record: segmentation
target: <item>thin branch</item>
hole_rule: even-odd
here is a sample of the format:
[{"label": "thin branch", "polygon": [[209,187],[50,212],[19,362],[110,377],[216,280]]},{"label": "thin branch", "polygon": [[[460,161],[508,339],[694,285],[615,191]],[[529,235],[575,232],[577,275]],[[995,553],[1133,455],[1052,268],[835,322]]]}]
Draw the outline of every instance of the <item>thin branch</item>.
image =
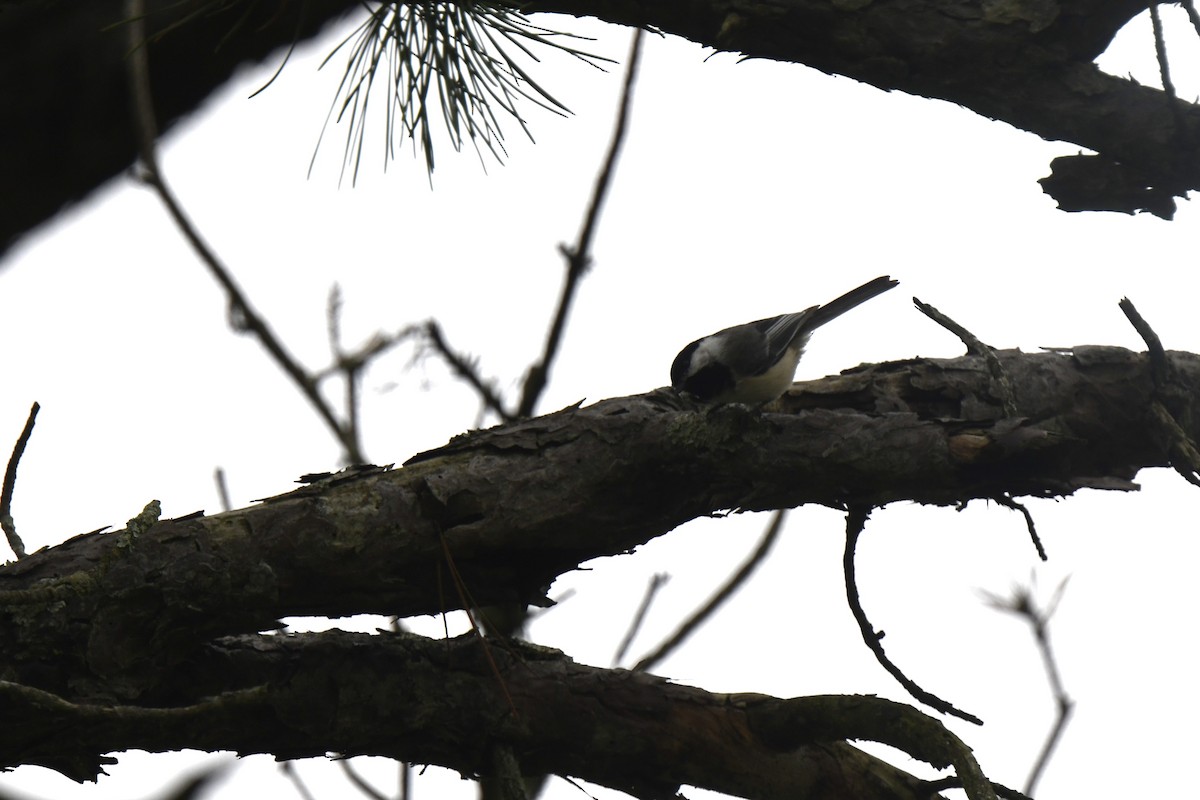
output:
[{"label": "thin branch", "polygon": [[334,363],[342,375],[345,393],[345,420],[342,427],[346,438],[353,443],[353,448],[346,448],[347,451],[363,452],[359,419],[359,391],[362,371],[366,361],[348,358],[342,346],[341,337],[341,311],[343,306],[340,286],[334,282],[327,300],[327,333]]},{"label": "thin branch", "polygon": [[1024,789],[1025,794],[1032,795],[1062,736],[1073,712],[1074,703],[1063,691],[1045,627],[1041,626],[1035,632],[1044,662],[1054,688],[1057,713],[1055,724],[1049,733],[1037,760],[1028,777]]},{"label": "thin branch", "polygon": [[475,364],[452,349],[445,340],[439,324],[431,319],[425,326],[426,337],[432,346],[449,364],[454,372],[471,386],[480,397],[486,407],[495,413],[505,422],[513,421],[515,417],[504,405],[502,400],[493,387],[480,376]]},{"label": "thin branch", "polygon": [[14,445],[5,473],[2,490],[0,490],[0,524],[7,538],[9,545],[18,559],[23,558],[26,554],[23,543],[17,532],[11,509],[18,466],[32,433],[40,407],[39,403],[34,401],[22,431]]},{"label": "thin branch", "polygon": [[1146,345],[1151,367],[1151,374],[1157,389],[1161,389],[1167,385],[1169,372],[1165,351],[1160,338],[1127,296],[1121,300],[1118,305],[1130,323],[1135,329]]},{"label": "thin branch", "polygon": [[343,375],[348,368],[361,372],[369,366],[371,361],[382,356],[392,349],[424,333],[425,325],[409,324],[393,333],[377,332],[356,351],[342,351],[340,356],[335,354],[333,364],[315,373],[313,377],[318,384],[336,375]]},{"label": "thin branch", "polygon": [[1022,514],[1025,520],[1028,532],[1034,545],[1039,557],[1043,561],[1047,561],[1048,557],[1041,540],[1031,513],[1027,507],[1010,496],[1006,495],[1001,495],[994,498],[998,504]]},{"label": "thin branch", "polygon": [[372,800],[388,800],[388,797],[373,786],[353,767],[349,759],[340,759],[338,763],[343,772],[346,776],[357,789]]},{"label": "thin branch", "polygon": [[217,467],[214,471],[214,479],[216,486],[222,511],[226,512],[231,510],[232,506],[228,490],[225,472],[222,467]]},{"label": "thin branch", "polygon": [[644,33],[640,28],[635,31],[629,53],[622,94],[612,139],[601,171],[598,176],[578,240],[573,247],[560,246],[560,250],[567,262],[566,274],[554,319],[549,331],[542,356],[527,372],[516,416],[520,418],[531,416],[547,384],[551,367],[559,349],[572,302],[580,280],[586,272],[591,263],[591,247],[605,198],[611,183],[620,151],[627,132],[629,115]]},{"label": "thin branch", "polygon": [[642,600],[634,616],[626,633],[619,644],[612,662],[615,667],[623,661],[628,650],[641,627],[651,605],[659,590],[669,582],[671,576],[667,573],[654,573],[648,583]]},{"label": "thin branch", "polygon": [[1164,33],[1157,0],[1149,0],[1148,4],[1155,43],[1155,51],[1167,104],[1171,111],[1176,125],[1176,131],[1182,134],[1187,130],[1176,91],[1171,78]]},{"label": "thin branch", "polygon": [[881,644],[883,632],[874,630],[862,607],[856,583],[854,559],[858,539],[865,526],[869,511],[866,507],[855,506],[848,511],[846,528],[847,536],[843,562],[847,599],[852,612],[859,626],[863,639],[878,661],[914,698],[942,713],[952,715],[981,726],[983,721],[972,714],[958,709],[949,703],[926,691],[905,675],[886,655]]},{"label": "thin branch", "polygon": [[1182,0],[1182,4],[1185,9],[1189,19],[1198,36],[1200,36],[1200,13],[1198,13],[1194,0]]},{"label": "thin branch", "polygon": [[294,765],[294,761],[288,760],[280,764],[280,769],[291,782],[303,800],[316,800],[315,796],[311,792],[300,776]]},{"label": "thin branch", "polygon": [[676,632],[649,654],[643,657],[632,669],[636,671],[648,671],[660,662],[681,645],[731,597],[751,576],[769,553],[783,528],[787,513],[787,509],[779,509],[773,516],[763,536],[755,550],[732,576],[712,596],[708,602],[680,625]]},{"label": "thin branch", "polygon": [[1032,795],[1073,713],[1074,704],[1065,689],[1050,643],[1049,622],[1064,592],[1066,584],[1066,578],[1059,585],[1045,610],[1037,606],[1032,587],[1015,587],[1011,598],[1003,598],[984,592],[988,604],[999,610],[1014,614],[1027,621],[1033,633],[1044,664],[1057,709],[1056,720],[1028,777],[1024,789],[1025,795]]},{"label": "thin branch", "polygon": [[1006,417],[1018,417],[1018,410],[1013,389],[1008,377],[993,348],[983,342],[969,330],[934,307],[913,297],[914,305],[924,314],[957,336],[967,348],[968,354],[983,356],[991,374],[999,389]]},{"label": "thin branch", "polygon": [[1119,307],[1147,345],[1152,380],[1155,388],[1154,397],[1150,404],[1149,413],[1150,419],[1155,423],[1168,451],[1172,468],[1189,483],[1200,487],[1200,450],[1164,402],[1172,392],[1171,371],[1161,339],[1128,298],[1123,298],[1119,303]]},{"label": "thin branch", "polygon": [[134,123],[138,134],[144,181],[154,189],[178,228],[202,262],[227,295],[231,317],[236,320],[235,327],[253,333],[268,352],[305,396],[341,444],[350,463],[361,463],[366,460],[349,438],[333,410],[320,394],[316,382],[288,351],[263,318],[255,311],[229,271],[204,240],[170,189],[160,169],[156,151],[157,128],[151,92],[144,20],[144,0],[128,0],[127,11],[131,51],[128,57],[131,94],[134,101]]},{"label": "thin branch", "polygon": [[1163,27],[1159,11],[1157,0],[1149,0],[1148,5],[1155,44],[1156,57],[1164,90],[1170,103],[1174,104],[1177,96],[1175,88],[1171,79]]}]

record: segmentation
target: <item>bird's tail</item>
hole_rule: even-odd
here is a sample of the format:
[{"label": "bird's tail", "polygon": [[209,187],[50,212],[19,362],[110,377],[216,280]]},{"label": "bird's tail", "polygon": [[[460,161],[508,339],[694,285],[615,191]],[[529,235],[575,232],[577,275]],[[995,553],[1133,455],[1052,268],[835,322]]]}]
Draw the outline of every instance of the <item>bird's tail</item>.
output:
[{"label": "bird's tail", "polygon": [[804,323],[804,328],[809,332],[867,301],[893,288],[898,285],[898,281],[886,276],[880,276],[848,292],[828,303],[819,307],[808,316]]}]

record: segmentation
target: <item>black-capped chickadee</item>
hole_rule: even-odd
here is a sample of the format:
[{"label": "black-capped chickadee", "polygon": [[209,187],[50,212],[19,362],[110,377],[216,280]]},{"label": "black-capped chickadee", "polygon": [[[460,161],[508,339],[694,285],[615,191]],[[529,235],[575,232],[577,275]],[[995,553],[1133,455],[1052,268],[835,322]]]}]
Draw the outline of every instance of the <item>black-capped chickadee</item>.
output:
[{"label": "black-capped chickadee", "polygon": [[670,368],[673,388],[708,403],[726,403],[763,404],[779,398],[791,385],[806,342],[815,329],[861,304],[895,287],[899,282],[882,275],[824,305],[811,307],[801,312],[786,314],[728,328],[688,344],[678,355]]}]

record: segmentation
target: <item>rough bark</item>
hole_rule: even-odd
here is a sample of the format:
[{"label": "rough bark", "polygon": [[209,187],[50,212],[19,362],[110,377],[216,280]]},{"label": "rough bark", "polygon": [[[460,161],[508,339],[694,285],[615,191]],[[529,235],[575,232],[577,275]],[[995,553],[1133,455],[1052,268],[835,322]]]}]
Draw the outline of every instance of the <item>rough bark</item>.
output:
[{"label": "rough bark", "polygon": [[118,707],[76,703],[26,687],[0,683],[6,725],[0,735],[2,763],[39,763],[81,780],[94,778],[112,749],[231,749],[244,754],[267,752],[282,758],[371,754],[446,766],[471,777],[493,775],[496,748],[507,748],[527,774],[560,774],[585,779],[644,798],[672,798],[681,783],[753,798],[889,800],[927,800],[919,780],[840,741],[852,732],[894,743],[939,766],[949,765],[957,745],[936,721],[900,705],[870,697],[777,699],[758,695],[715,695],[650,675],[580,666],[555,650],[513,642],[485,645],[472,635],[444,642],[385,632],[372,636],[335,631],[322,634],[225,638],[204,646],[147,705]]},{"label": "rough bark", "polygon": [[[162,521],[141,533],[85,534],[0,568],[0,697],[8,724],[0,743],[0,765],[41,762],[80,778],[92,774],[100,754],[125,747],[266,750],[285,756],[330,751],[376,753],[482,773],[478,713],[491,708],[490,732],[537,768],[627,788],[642,780],[656,790],[695,777],[656,761],[634,779],[615,755],[588,767],[564,754],[556,761],[532,722],[517,736],[502,724],[509,706],[472,658],[474,676],[462,683],[436,655],[439,645],[410,637],[259,637],[281,616],[377,613],[410,616],[462,607],[459,580],[476,605],[515,600],[541,604],[554,577],[593,557],[624,553],[694,517],[731,509],[769,509],[804,504],[876,506],[899,500],[943,504],[1008,495],[1058,496],[1086,487],[1129,489],[1139,468],[1164,465],[1200,432],[1200,356],[1172,352],[1156,381],[1148,357],[1118,348],[1086,347],[1067,353],[999,353],[1000,374],[978,357],[875,365],[797,386],[773,414],[738,406],[697,407],[663,390],[467,434],[396,469],[362,468],[330,476],[309,476],[310,485],[235,512]],[[560,653],[543,660],[524,649],[499,668],[520,718],[580,712],[560,672],[526,680],[525,661],[581,675]],[[606,728],[585,732],[605,742],[633,735],[631,714],[651,701],[653,686],[678,699],[653,679],[595,670],[579,680],[603,686]],[[723,723],[703,733],[792,764],[824,759],[781,728],[748,744]],[[378,720],[388,732],[336,726],[388,673],[416,688],[378,693],[395,701]],[[281,728],[259,740],[241,723],[241,703],[270,712]],[[443,728],[445,750],[422,749],[422,727],[411,738],[396,732],[394,719]],[[667,713],[651,738],[689,743],[688,715]],[[56,762],[44,737],[70,729],[80,736],[71,760]],[[845,769],[859,769],[861,755],[825,749]],[[422,710],[429,693],[446,709],[431,717]],[[813,763],[811,780],[822,786],[824,765]],[[681,704],[718,702],[700,693]],[[407,670],[441,670],[440,680]],[[639,687],[628,698],[618,687]]]},{"label": "rough bark", "polygon": [[[1146,210],[1170,218],[1175,197],[1200,186],[1200,107],[1188,102],[1170,103],[1162,91],[1102,73],[1092,63],[1124,23],[1146,7],[1130,0],[910,0],[882,3],[860,0],[691,1],[534,0],[521,7],[655,28],[714,48],[764,58],[801,63],[888,89],[948,100],[1048,139],[1067,141],[1097,151],[1098,155],[1059,158],[1044,186],[1066,209]],[[47,0],[26,0],[0,6],[0,101],[13,124],[0,126],[0,150],[11,155],[0,161],[0,255],[19,236],[133,164],[135,145],[129,127],[121,0],[66,4]],[[157,32],[203,7],[212,7],[151,44],[155,99],[165,129],[228,79],[237,64],[258,61],[282,45],[317,34],[325,23],[357,4],[350,0],[310,0],[254,4],[246,0],[148,0],[150,30]]]}]

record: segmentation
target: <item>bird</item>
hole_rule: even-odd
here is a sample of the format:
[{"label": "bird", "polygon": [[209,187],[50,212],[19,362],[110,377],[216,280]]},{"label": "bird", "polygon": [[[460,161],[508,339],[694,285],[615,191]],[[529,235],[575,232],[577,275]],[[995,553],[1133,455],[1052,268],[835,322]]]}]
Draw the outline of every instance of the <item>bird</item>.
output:
[{"label": "bird", "polygon": [[812,333],[819,327],[867,301],[895,287],[899,283],[888,276],[880,276],[823,305],[812,306],[800,312],[781,315],[727,328],[692,342],[680,351],[671,367],[671,382],[675,391],[709,404],[736,403],[751,405],[766,404],[780,397],[791,386],[804,347]]}]

